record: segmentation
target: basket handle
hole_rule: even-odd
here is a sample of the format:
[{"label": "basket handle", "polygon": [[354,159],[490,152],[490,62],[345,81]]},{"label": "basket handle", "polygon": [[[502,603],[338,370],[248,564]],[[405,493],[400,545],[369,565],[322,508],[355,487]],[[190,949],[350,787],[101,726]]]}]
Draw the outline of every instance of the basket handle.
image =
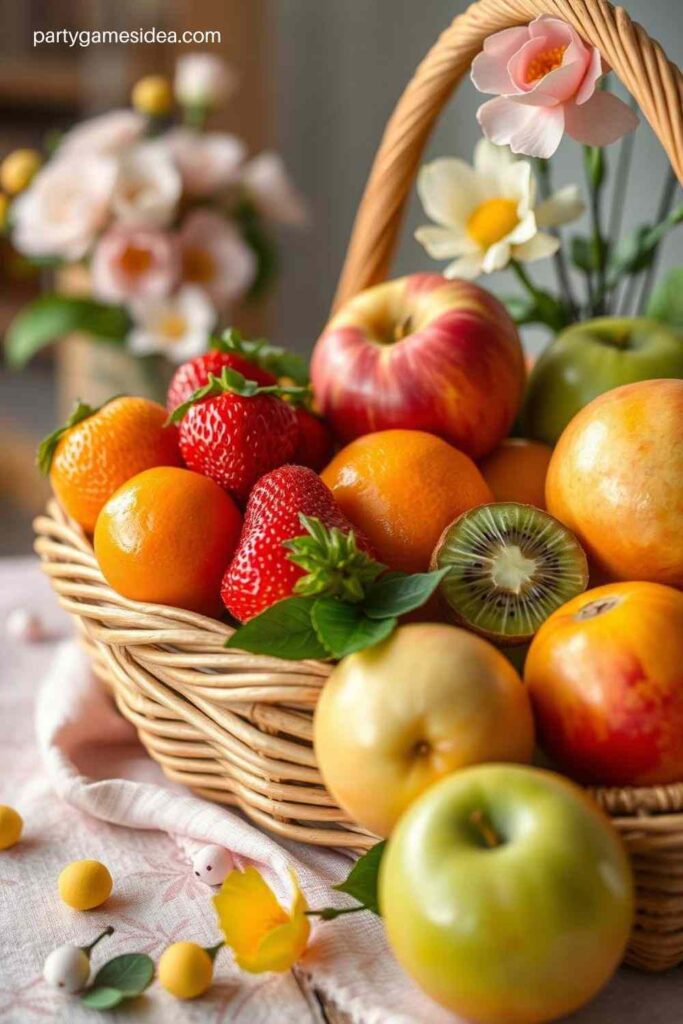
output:
[{"label": "basket handle", "polygon": [[489,35],[505,28],[527,23],[540,14],[550,14],[569,22],[581,36],[599,48],[601,54],[638,103],[665,150],[679,179],[683,183],[683,77],[677,66],[669,62],[659,44],[621,8],[615,8],[606,0],[478,0],[450,24],[424,59],[402,95],[386,127],[357,214],[334,302],[334,308],[363,289],[385,279],[396,244],[406,203],[426,143],[436,119]]}]

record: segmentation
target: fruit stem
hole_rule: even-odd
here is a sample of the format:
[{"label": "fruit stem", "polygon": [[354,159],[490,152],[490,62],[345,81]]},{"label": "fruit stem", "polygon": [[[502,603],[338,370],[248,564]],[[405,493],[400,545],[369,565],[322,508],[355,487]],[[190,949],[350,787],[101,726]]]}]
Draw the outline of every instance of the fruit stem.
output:
[{"label": "fruit stem", "polygon": [[210,947],[204,947],[204,951],[208,954],[213,963],[218,951],[225,945],[225,941],[221,941],[214,946]]},{"label": "fruit stem", "polygon": [[109,926],[88,945],[81,947],[82,951],[88,955],[91,953],[94,948],[104,937],[113,935],[115,929],[111,926]]},{"label": "fruit stem", "polygon": [[495,848],[501,845],[502,841],[481,809],[475,809],[470,816],[470,821],[474,826],[484,840],[487,847],[491,849]]},{"label": "fruit stem", "polygon": [[305,911],[305,916],[319,917],[323,920],[331,920],[344,915],[354,913],[369,909],[362,904],[357,906],[340,909],[329,907],[316,910],[309,910]]}]

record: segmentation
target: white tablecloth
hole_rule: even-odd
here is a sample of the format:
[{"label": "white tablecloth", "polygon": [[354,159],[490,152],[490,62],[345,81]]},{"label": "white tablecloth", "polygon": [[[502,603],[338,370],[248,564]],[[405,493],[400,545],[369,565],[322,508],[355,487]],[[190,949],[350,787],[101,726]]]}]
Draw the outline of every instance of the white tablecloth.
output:
[{"label": "white tablecloth", "polygon": [[[110,923],[117,931],[97,948],[94,966],[122,951],[147,951],[156,959],[166,945],[183,937],[209,946],[219,938],[208,889],[193,877],[187,856],[203,841],[216,840],[237,852],[237,863],[252,860],[264,866],[277,887],[289,862],[296,867],[312,907],[332,902],[329,883],[344,875],[348,862],[344,856],[276,842],[231,813],[188,796],[179,788],[170,787],[84,673],[78,658],[62,638],[70,630],[35,562],[21,559],[0,561],[0,623],[3,627],[0,667],[0,802],[15,805],[26,821],[23,841],[13,849],[0,853],[0,1023],[29,1024],[47,1020],[75,1024],[96,1019],[75,1000],[50,990],[40,978],[46,953],[63,942],[85,943]],[[359,1024],[452,1024],[456,1020],[425,999],[399,971],[386,947],[379,923],[364,914],[316,926],[303,970]],[[217,959],[215,984],[207,995],[191,1003],[178,1003],[155,985],[132,1008],[108,1014],[110,1020],[258,1024],[299,1024],[317,1019],[309,998],[292,975],[251,977],[238,971],[224,950]],[[676,1024],[683,1019],[683,971],[650,977],[624,968],[596,1001],[571,1019],[576,1024]],[[55,880],[66,862],[88,856],[106,862],[115,880],[115,891],[103,908],[80,915],[60,903]],[[31,646],[10,639],[3,632],[7,611],[17,605],[38,611],[55,639]],[[36,738],[33,708],[42,685],[37,718],[42,756]],[[100,819],[132,822],[145,827],[122,827]],[[92,730],[107,739],[92,744]]]}]

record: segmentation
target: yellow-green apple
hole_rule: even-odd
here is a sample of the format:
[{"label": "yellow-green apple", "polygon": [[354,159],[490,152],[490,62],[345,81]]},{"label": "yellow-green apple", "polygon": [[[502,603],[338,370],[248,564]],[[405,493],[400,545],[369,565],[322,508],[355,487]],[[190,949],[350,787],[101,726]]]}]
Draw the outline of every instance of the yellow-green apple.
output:
[{"label": "yellow-green apple", "polygon": [[577,324],[563,331],[538,359],[531,372],[521,420],[524,434],[553,446],[573,416],[600,394],[622,385],[648,379],[683,377],[683,338],[664,324],[653,319],[604,317]]},{"label": "yellow-green apple", "polygon": [[342,659],[325,684],[314,716],[314,742],[317,761],[327,788],[351,818],[377,835],[387,836],[404,810],[435,781],[464,766],[486,761],[530,762],[533,751],[533,724],[528,696],[520,677],[504,656],[486,641],[457,627],[434,623],[413,623],[400,626],[388,640]]},{"label": "yellow-green apple", "polygon": [[518,765],[484,765],[465,769],[433,785],[402,817],[389,840],[379,870],[379,901],[389,943],[402,966],[428,995],[464,1019],[481,1024],[539,1024],[563,1018],[591,999],[613,974],[623,955],[633,920],[633,877],[621,840],[608,819],[577,786],[553,773]]},{"label": "yellow-green apple", "polygon": [[507,435],[521,404],[526,372],[517,329],[502,304],[484,289],[466,280],[448,280],[437,274],[421,272],[370,288],[351,299],[337,312],[315,346],[310,370],[317,406],[345,442],[363,434],[393,428],[417,429],[437,434],[475,459],[486,455]]}]

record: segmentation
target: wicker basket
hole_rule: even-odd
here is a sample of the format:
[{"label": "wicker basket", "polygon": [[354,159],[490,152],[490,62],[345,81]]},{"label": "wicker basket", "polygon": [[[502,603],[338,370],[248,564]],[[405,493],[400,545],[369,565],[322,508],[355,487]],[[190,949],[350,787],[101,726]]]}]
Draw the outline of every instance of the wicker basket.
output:
[{"label": "wicker basket", "polygon": [[[36,523],[36,549],[64,608],[73,615],[99,675],[109,684],[121,711],[137,728],[141,741],[170,778],[211,799],[241,807],[257,823],[285,837],[315,844],[363,849],[373,845],[374,838],[348,820],[324,789],[312,748],[312,711],[330,667],[317,661],[291,663],[223,648],[231,629],[224,624],[183,610],[128,601],[112,591],[101,577],[90,543],[53,502]],[[659,137],[680,179],[683,172],[683,78],[658,47],[624,12],[601,0],[479,0],[451,24],[419,67],[388,124],[358,213],[335,304],[386,277],[405,205],[427,139],[436,117],[489,34],[526,21],[549,12],[570,22],[582,36],[598,46],[607,62],[633,95]],[[667,787],[597,790],[593,792],[622,834],[632,857],[638,885],[638,917],[626,957],[629,963],[648,970],[661,970],[683,962],[683,784]]]}]

